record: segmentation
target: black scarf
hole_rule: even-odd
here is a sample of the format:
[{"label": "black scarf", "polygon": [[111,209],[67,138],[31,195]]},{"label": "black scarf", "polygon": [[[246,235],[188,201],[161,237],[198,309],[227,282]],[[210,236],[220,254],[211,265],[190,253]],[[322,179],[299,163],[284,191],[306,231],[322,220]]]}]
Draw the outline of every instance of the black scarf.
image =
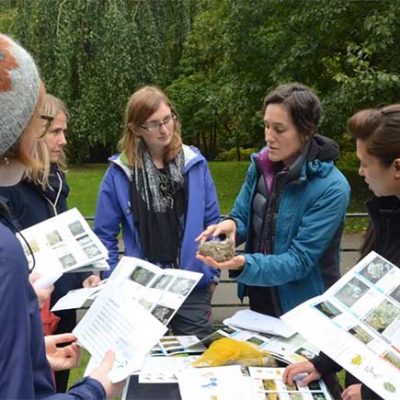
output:
[{"label": "black scarf", "polygon": [[145,258],[151,262],[164,265],[169,264],[177,268],[179,258],[180,246],[184,225],[186,205],[186,195],[185,180],[183,171],[184,165],[184,157],[182,149],[175,158],[166,164],[162,170],[156,168],[147,149],[142,149],[143,166],[139,168],[136,164],[132,169],[131,200],[134,222],[138,230]]}]

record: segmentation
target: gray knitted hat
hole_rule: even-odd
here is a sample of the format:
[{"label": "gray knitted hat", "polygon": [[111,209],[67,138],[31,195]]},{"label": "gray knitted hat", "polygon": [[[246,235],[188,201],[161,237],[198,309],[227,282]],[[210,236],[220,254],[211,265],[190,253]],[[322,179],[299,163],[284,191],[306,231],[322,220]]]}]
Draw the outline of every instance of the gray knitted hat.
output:
[{"label": "gray knitted hat", "polygon": [[18,44],[6,35],[0,34],[0,156],[4,154],[17,140],[28,124],[32,116],[39,97],[39,92],[40,80],[37,68],[30,54]]}]

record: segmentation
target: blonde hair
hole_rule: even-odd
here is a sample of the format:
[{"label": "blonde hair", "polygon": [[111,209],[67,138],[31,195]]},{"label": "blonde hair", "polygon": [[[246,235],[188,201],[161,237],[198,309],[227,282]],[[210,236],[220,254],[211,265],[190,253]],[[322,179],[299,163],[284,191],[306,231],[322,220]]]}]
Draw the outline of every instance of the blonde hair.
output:
[{"label": "blonde hair", "polygon": [[[62,113],[66,116],[67,124],[69,117],[69,113],[67,108],[64,102],[60,99],[50,94],[46,94],[41,111],[41,114],[52,119],[56,118],[58,114]],[[67,167],[67,159],[65,154],[63,150],[57,163],[59,168],[64,171]]]},{"label": "blonde hair", "polygon": [[[34,168],[36,169],[29,168],[25,174],[25,178],[38,184],[45,188],[48,184],[48,180],[50,169],[50,159],[46,144],[43,138],[49,131],[45,131],[43,137],[37,140],[34,151],[33,158],[36,162],[36,163],[41,165],[40,169]],[[50,94],[46,94],[40,110],[40,114],[51,119],[51,120],[61,113],[65,114],[68,122],[69,115],[68,110],[64,102],[60,99]],[[58,161],[57,162],[58,168],[65,171],[67,165],[65,152],[62,152]],[[48,128],[48,130],[51,126],[51,122]]]},{"label": "blonde hair", "polygon": [[174,130],[172,140],[165,150],[164,155],[164,161],[167,162],[175,158],[182,147],[181,130],[181,124],[174,105],[162,90],[155,86],[151,86],[147,85],[134,92],[129,99],[125,110],[124,123],[122,136],[118,144],[119,150],[124,153],[130,166],[136,165],[141,166],[142,162],[139,150],[140,145],[144,145],[143,141],[138,134],[141,125],[153,114],[157,111],[161,104],[165,104],[170,107],[171,111],[177,118],[174,126]]}]

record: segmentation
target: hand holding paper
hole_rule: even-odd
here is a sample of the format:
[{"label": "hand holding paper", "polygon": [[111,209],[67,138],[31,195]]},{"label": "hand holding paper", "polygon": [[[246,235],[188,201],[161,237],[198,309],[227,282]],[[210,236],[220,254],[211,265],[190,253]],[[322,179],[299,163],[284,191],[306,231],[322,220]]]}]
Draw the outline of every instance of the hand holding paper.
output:
[{"label": "hand holding paper", "polygon": [[125,380],[115,383],[113,383],[109,377],[111,371],[114,365],[115,361],[115,353],[112,351],[107,351],[102,361],[98,367],[90,374],[90,377],[99,381],[102,385],[106,393],[106,398],[113,398],[117,396],[122,390],[125,384]]},{"label": "hand holding paper", "polygon": [[[70,369],[79,366],[80,350],[77,344],[75,343],[76,339],[75,335],[69,333],[65,333],[67,334],[51,335],[45,336],[45,342],[46,356],[49,363],[53,371],[69,370]],[[58,347],[58,345],[64,345],[69,342],[69,345],[62,347]]]}]

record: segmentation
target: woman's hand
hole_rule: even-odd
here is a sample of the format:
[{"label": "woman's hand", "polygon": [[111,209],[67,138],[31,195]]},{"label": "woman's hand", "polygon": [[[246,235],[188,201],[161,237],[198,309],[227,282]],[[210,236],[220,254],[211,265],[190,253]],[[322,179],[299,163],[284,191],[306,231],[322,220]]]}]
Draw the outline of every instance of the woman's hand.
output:
[{"label": "woman's hand", "polygon": [[342,393],[342,399],[345,400],[362,400],[361,389],[362,385],[360,384],[353,384],[346,388]]},{"label": "woman's hand", "polygon": [[115,358],[115,353],[112,351],[108,351],[104,357],[101,363],[90,375],[91,378],[95,379],[101,383],[106,393],[106,398],[111,399],[117,396],[122,390],[125,384],[125,381],[118,382],[116,383],[112,383],[109,377],[109,374],[113,366]]},{"label": "woman's hand", "polygon": [[236,228],[236,224],[233,220],[227,219],[217,224],[208,226],[207,229],[202,232],[195,240],[201,243],[205,241],[210,237],[217,237],[220,235],[224,235],[234,243],[235,243]]},{"label": "woman's hand", "polygon": [[238,270],[242,269],[245,264],[246,261],[244,256],[240,255],[236,256],[229,260],[228,261],[220,262],[215,261],[212,257],[206,256],[201,255],[200,253],[196,253],[196,258],[205,264],[212,267],[220,269],[231,270]]},{"label": "woman's hand", "polygon": [[299,387],[308,385],[312,381],[320,379],[322,375],[318,371],[310,361],[304,361],[306,362],[301,362],[289,365],[284,371],[283,378],[284,382],[290,385],[293,385],[295,380]]},{"label": "woman's hand", "polygon": [[[64,333],[66,334],[52,335],[45,336],[45,344],[46,356],[52,370],[55,371],[68,370],[75,367],[79,366],[80,353],[80,349],[76,343],[75,344],[76,338],[72,333]],[[56,345],[65,344],[70,343],[69,345],[62,347],[58,347]]]},{"label": "woman's hand", "polygon": [[100,283],[101,279],[100,277],[94,274],[88,277],[83,281],[82,286],[85,288],[89,288],[97,286]]},{"label": "woman's hand", "polygon": [[34,282],[38,280],[41,276],[41,275],[37,273],[33,273],[29,275],[29,281],[33,288],[37,296],[39,305],[39,309],[41,309],[46,301],[49,299],[54,289],[54,286],[52,285],[47,288],[38,289],[34,287]]}]

